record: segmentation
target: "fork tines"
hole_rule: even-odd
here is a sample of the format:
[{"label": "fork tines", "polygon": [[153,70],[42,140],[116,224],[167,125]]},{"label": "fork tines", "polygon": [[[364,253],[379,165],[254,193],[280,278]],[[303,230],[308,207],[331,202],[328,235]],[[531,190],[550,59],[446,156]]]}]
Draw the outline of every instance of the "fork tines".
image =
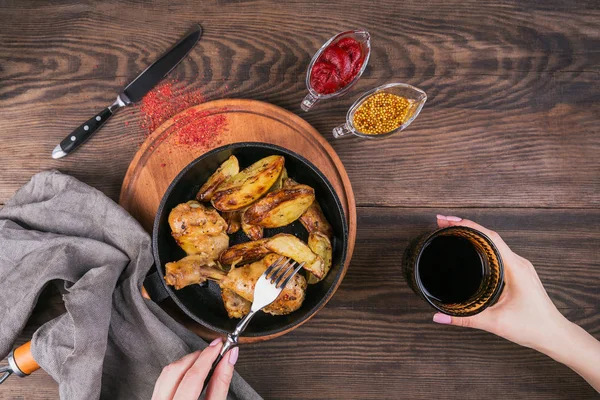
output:
[{"label": "fork tines", "polygon": [[303,267],[304,263],[297,264],[299,263],[290,259],[282,256],[267,269],[264,273],[265,277],[270,283],[275,285],[276,288],[280,289],[284,288],[287,284],[298,271]]}]

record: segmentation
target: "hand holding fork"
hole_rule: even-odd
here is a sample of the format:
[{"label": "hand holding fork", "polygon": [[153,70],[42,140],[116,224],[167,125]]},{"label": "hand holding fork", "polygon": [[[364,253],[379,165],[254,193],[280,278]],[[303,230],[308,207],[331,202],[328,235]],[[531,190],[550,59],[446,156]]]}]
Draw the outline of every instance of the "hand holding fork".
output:
[{"label": "hand holding fork", "polygon": [[[282,256],[267,268],[257,281],[254,291],[254,300],[249,313],[238,323],[234,332],[227,335],[227,339],[213,363],[211,369],[207,371],[207,363],[215,357],[216,346],[221,343],[221,339],[214,340],[210,346],[201,353],[197,352],[188,355],[164,368],[156,383],[152,399],[157,400],[178,398],[185,399],[197,399],[207,387],[218,365],[227,352],[237,347],[240,336],[256,313],[276,300],[283,289],[303,266],[304,263],[299,264]],[[226,371],[227,383],[223,385],[223,380],[214,383],[207,394],[211,400],[226,399],[228,387],[233,371],[233,365],[237,359],[237,349],[236,352],[231,352],[228,359],[230,366]],[[198,380],[205,376],[201,389]]]}]

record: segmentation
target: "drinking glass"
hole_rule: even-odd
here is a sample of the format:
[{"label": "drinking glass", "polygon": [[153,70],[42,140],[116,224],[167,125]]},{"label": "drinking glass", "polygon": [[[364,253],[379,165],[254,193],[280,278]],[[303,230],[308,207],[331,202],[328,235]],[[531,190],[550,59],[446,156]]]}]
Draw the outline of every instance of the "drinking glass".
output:
[{"label": "drinking glass", "polygon": [[[323,45],[313,57],[308,67],[306,78],[306,85],[309,92],[302,101],[301,106],[302,110],[308,111],[319,101],[329,99],[343,95],[348,92],[351,87],[357,82],[365,70],[369,60],[371,49],[370,34],[364,30],[351,30],[336,34]],[[337,91],[329,94],[320,94],[311,86],[311,74],[314,64],[326,48],[340,40],[348,37],[356,40],[361,46],[364,56],[364,60],[361,69],[351,82]]]},{"label": "drinking glass", "polygon": [[[488,307],[496,303],[504,286],[504,267],[499,251],[490,239],[483,233],[468,227],[455,226],[440,229],[429,234],[421,235],[407,249],[404,260],[404,272],[406,280],[413,291],[440,312],[453,316],[471,316],[479,313]],[[425,249],[435,238],[442,236],[452,236],[466,239],[474,248],[480,257],[483,269],[481,282],[477,291],[466,300],[458,303],[445,303],[430,294],[422,282],[420,274],[421,258]]]},{"label": "drinking glass", "polygon": [[[365,93],[352,105],[347,113],[346,119],[346,123],[333,129],[333,134],[334,138],[340,138],[352,134],[361,137],[371,139],[381,139],[392,135],[405,129],[416,119],[427,99],[426,93],[420,89],[410,85],[402,83],[392,83],[380,86]],[[354,126],[353,121],[354,115],[357,110],[367,98],[371,97],[372,95],[380,92],[392,94],[406,98],[411,104],[411,108],[409,112],[410,117],[401,125],[396,129],[384,134],[368,134],[361,132]]]}]

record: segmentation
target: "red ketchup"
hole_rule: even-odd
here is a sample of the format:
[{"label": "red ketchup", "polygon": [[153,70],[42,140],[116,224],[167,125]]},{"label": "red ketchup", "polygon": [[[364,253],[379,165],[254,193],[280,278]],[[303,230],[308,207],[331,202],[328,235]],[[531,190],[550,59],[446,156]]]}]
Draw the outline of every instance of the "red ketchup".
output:
[{"label": "red ketchup", "polygon": [[340,40],[328,46],[322,53],[316,61],[311,69],[310,84],[314,90],[320,94],[331,94],[340,90],[349,84],[359,73],[364,61],[364,56],[361,45],[357,40],[348,37]]}]

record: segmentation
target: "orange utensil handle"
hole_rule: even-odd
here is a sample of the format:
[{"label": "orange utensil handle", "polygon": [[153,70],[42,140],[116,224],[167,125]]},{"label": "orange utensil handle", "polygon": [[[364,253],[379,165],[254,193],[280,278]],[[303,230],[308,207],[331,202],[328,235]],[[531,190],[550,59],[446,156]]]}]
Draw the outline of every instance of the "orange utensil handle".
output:
[{"label": "orange utensil handle", "polygon": [[40,367],[34,359],[31,353],[31,341],[26,343],[13,351],[9,354],[7,361],[9,362],[7,366],[0,367],[0,385],[12,374],[22,377],[25,377],[40,368]]},{"label": "orange utensil handle", "polygon": [[40,368],[39,364],[33,359],[33,355],[31,353],[31,342],[28,342],[21,346],[22,347],[17,347],[14,352],[13,355],[16,366],[20,369],[23,374],[28,375]]},{"label": "orange utensil handle", "polygon": [[41,368],[34,359],[31,352],[31,340],[21,346],[14,350],[13,355],[13,359],[16,366],[24,375],[28,375],[37,370]]}]

